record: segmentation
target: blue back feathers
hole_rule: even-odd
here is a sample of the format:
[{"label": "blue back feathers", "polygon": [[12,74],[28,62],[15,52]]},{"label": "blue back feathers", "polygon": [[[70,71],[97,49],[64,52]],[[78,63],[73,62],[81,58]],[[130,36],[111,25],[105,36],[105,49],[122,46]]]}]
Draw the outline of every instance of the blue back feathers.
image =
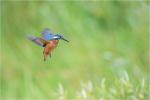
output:
[{"label": "blue back feathers", "polygon": [[43,30],[45,31],[42,32],[42,35],[43,39],[48,40],[46,41],[57,39],[61,39],[59,38],[64,37],[60,34],[54,34],[47,28]]},{"label": "blue back feathers", "polygon": [[55,34],[51,34],[53,33],[47,28],[41,33],[43,38],[43,39],[48,40],[46,41],[51,40],[52,40],[54,35]]}]

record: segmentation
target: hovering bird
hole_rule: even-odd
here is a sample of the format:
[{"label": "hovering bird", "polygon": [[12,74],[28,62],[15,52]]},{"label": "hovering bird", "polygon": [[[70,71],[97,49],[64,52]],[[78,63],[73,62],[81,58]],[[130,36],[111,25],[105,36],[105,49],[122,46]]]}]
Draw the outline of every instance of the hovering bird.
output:
[{"label": "hovering bird", "polygon": [[67,39],[66,40],[62,34],[54,34],[47,28],[42,31],[44,32],[41,32],[42,37],[28,36],[28,39],[32,41],[38,45],[44,47],[43,56],[44,54],[44,61],[46,61],[48,55],[51,57],[52,52],[57,46],[59,42],[59,40],[63,40],[67,42],[69,42]]}]

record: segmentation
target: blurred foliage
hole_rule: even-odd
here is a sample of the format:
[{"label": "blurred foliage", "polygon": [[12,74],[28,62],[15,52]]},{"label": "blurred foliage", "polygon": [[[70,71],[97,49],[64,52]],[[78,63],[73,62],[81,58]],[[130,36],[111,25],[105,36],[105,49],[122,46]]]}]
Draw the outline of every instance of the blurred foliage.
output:
[{"label": "blurred foliage", "polygon": [[[50,98],[55,100],[62,99],[66,100],[64,97],[64,92],[63,88],[67,91],[66,96],[71,99],[76,98],[75,100],[87,100],[87,95],[94,96],[89,100],[98,100],[101,96],[101,100],[108,100],[111,98],[115,100],[126,99],[136,99],[143,100],[148,97],[148,88],[147,88],[149,80],[148,75],[149,75],[148,60],[148,27],[149,21],[148,17],[149,1],[119,1],[111,0],[109,1],[44,1],[21,1],[0,1],[1,6],[1,54],[0,52],[1,60],[1,92],[3,100],[13,98],[18,100],[23,99],[42,99],[42,100]],[[46,62],[43,61],[43,48],[39,47],[31,42],[27,40],[26,36],[29,34],[40,36],[40,32],[45,28],[50,28],[55,33],[63,33],[70,43],[61,42],[52,55],[52,58],[48,58]],[[87,82],[90,80],[95,85],[93,90],[94,92],[88,94],[84,89],[82,90],[80,81]],[[128,86],[120,81],[126,72],[130,79],[127,80],[127,84],[131,84]],[[60,90],[60,99],[52,95],[58,87],[58,83]],[[75,95],[75,91],[79,90],[81,89],[81,98]],[[98,85],[103,84],[103,79],[107,80],[105,84],[107,87],[102,86],[102,90]],[[144,80],[144,87],[142,84],[142,80]],[[108,87],[110,88],[110,92],[108,92]],[[128,93],[125,96],[124,93]]]}]

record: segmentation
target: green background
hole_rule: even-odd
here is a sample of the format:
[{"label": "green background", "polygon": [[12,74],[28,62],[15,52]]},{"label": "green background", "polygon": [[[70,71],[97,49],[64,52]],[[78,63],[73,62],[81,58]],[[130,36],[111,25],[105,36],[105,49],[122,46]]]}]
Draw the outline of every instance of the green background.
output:
[{"label": "green background", "polygon": [[[148,100],[149,75],[148,60],[148,25],[149,21],[148,17],[149,1],[115,1],[108,1],[54,1],[29,1],[31,2],[23,1],[1,1],[1,54],[0,52],[1,60],[1,78],[1,98],[4,100],[114,100]],[[43,48],[36,45],[28,40],[26,37],[29,34],[37,36],[41,36],[40,34],[45,28],[49,28],[52,32],[63,34],[71,43],[60,41],[58,46],[53,53],[51,58],[48,58],[46,62],[43,61]]]}]

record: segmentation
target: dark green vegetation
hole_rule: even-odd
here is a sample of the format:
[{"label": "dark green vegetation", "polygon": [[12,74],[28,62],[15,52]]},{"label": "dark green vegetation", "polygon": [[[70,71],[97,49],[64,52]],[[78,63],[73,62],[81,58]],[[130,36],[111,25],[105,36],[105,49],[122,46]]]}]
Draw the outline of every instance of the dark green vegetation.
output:
[{"label": "dark green vegetation", "polygon": [[[1,83],[1,98],[4,100],[63,100],[114,100],[148,100],[149,75],[148,62],[148,2],[138,1],[126,2],[128,1],[116,2],[111,1],[105,2],[32,2],[1,2],[1,54],[0,52],[1,60],[1,73],[0,77]],[[52,58],[48,58],[46,62],[43,61],[43,48],[39,47],[26,39],[27,34],[32,34],[36,36],[40,36],[40,32],[47,27],[56,33],[62,33],[70,40],[70,44],[61,40],[59,45],[53,53]]]}]

